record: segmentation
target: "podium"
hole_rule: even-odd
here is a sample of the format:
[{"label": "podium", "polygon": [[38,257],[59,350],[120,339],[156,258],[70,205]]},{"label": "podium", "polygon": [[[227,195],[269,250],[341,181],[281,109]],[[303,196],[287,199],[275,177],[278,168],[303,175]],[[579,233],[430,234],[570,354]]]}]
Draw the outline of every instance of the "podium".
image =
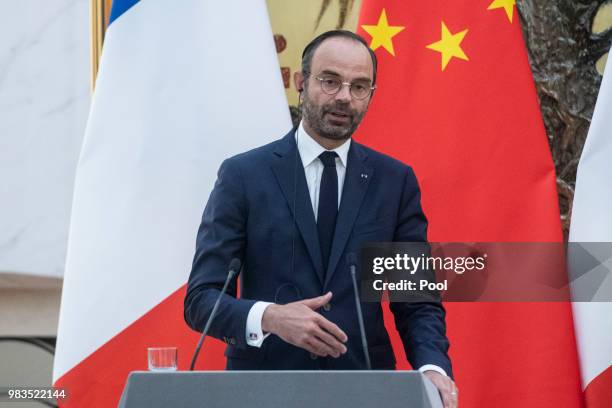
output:
[{"label": "podium", "polygon": [[200,371],[198,372],[134,372],[130,373],[119,404],[119,408],[200,408],[242,407],[255,408],[301,408],[336,407],[359,408],[442,408],[442,403],[436,387],[418,371]]}]

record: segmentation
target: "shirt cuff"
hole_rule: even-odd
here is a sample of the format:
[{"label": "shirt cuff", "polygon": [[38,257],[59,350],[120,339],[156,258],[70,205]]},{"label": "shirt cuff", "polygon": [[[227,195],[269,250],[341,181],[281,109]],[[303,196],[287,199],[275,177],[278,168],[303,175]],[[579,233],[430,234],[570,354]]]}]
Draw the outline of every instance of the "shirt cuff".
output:
[{"label": "shirt cuff", "polygon": [[434,371],[439,373],[443,375],[443,376],[447,376],[447,374],[444,369],[438,366],[431,364],[427,364],[422,366],[417,370],[422,373],[426,371]]},{"label": "shirt cuff", "polygon": [[267,302],[259,301],[254,303],[248,313],[246,325],[246,341],[249,346],[260,348],[264,340],[268,337],[270,333],[264,335],[262,329],[262,320],[265,309],[273,303]]}]

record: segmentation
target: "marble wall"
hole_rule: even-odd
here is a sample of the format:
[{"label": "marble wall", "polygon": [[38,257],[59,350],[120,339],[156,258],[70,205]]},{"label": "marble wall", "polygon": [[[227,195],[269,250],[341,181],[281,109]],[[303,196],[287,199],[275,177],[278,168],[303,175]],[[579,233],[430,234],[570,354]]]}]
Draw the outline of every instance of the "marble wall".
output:
[{"label": "marble wall", "polygon": [[90,102],[89,0],[20,0],[3,2],[0,18],[0,286],[19,284],[17,272],[58,279],[63,275],[74,175]]},{"label": "marble wall", "polygon": [[539,96],[542,115],[545,124],[556,169],[562,223],[566,235],[569,229],[577,166],[588,131],[612,39],[612,0],[518,0],[517,4],[521,17],[526,44],[528,49],[531,66]]}]

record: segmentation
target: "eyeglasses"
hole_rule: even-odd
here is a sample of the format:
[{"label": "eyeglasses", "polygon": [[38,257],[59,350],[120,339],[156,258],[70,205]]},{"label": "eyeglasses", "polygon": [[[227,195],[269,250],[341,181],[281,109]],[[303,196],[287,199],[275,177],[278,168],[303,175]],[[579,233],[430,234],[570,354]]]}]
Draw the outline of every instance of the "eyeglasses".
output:
[{"label": "eyeglasses", "polygon": [[313,76],[313,78],[319,81],[323,92],[329,95],[334,95],[338,93],[344,85],[349,86],[349,91],[352,97],[359,100],[367,98],[376,88],[376,86],[371,85],[370,81],[362,80],[358,80],[354,82],[344,82],[335,77],[329,76]]}]

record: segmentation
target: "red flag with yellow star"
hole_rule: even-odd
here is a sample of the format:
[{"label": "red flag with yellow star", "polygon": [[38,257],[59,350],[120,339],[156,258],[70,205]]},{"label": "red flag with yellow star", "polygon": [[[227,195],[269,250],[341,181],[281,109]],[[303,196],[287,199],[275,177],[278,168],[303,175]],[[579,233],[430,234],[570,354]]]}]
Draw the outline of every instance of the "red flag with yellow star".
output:
[{"label": "red flag with yellow star", "polygon": [[[412,165],[421,184],[423,207],[430,222],[429,241],[549,242],[562,240],[556,190],[556,178],[530,69],[514,0],[415,1],[363,0],[358,32],[369,40],[379,59],[377,88],[369,112],[355,137],[370,146]],[[446,303],[447,319],[453,365],[459,391],[459,402],[461,407],[582,407],[579,373],[570,304],[564,303],[501,303]],[[401,368],[408,368],[399,338],[394,335],[394,345]]]}]

